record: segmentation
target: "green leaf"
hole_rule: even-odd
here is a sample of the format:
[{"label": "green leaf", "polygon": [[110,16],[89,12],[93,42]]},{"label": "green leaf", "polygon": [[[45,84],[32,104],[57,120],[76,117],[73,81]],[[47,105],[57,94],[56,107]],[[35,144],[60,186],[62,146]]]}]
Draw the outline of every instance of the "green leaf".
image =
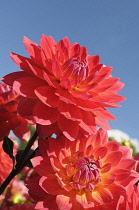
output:
[{"label": "green leaf", "polygon": [[6,136],[5,135],[4,140],[2,145],[4,152],[5,150],[5,153],[9,155],[9,156],[12,160],[13,164],[13,168],[14,168],[15,162],[15,157],[13,155],[13,150],[14,144],[12,140]]},{"label": "green leaf", "polygon": [[6,136],[4,137],[3,146],[2,144],[3,150],[4,150],[6,154],[8,154],[11,159],[14,159],[13,152],[13,147],[14,145],[12,140],[11,140]]}]

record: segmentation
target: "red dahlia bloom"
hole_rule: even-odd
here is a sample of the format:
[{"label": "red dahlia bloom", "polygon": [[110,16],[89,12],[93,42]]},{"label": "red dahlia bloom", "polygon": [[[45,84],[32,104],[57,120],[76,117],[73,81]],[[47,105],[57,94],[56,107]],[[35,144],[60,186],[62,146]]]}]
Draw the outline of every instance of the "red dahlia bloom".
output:
[{"label": "red dahlia bloom", "polygon": [[12,160],[9,156],[9,155],[5,153],[2,147],[2,143],[4,142],[0,142],[0,185],[2,184],[5,179],[9,174],[11,172],[12,168],[13,165]]},{"label": "red dahlia bloom", "polygon": [[9,135],[10,130],[14,131],[13,132],[19,139],[24,140],[28,140],[30,136],[30,131],[28,127],[28,125],[29,121],[25,119],[17,113],[17,108],[20,97],[12,88],[12,87],[3,83],[0,83],[0,141],[4,139],[2,138]]},{"label": "red dahlia bloom", "polygon": [[[73,140],[76,138],[80,130],[87,134],[94,134],[96,125],[97,125],[105,129],[110,129],[107,120],[113,120],[115,119],[104,107],[117,107],[116,103],[124,100],[125,98],[116,94],[124,85],[120,82],[118,78],[112,78],[111,72],[113,67],[107,67],[100,63],[100,59],[99,56],[89,56],[85,47],[81,47],[78,43],[70,44],[68,38],[65,38],[56,43],[53,38],[42,35],[40,43],[40,46],[34,43],[26,37],[24,39],[24,44],[26,49],[29,54],[30,58],[24,57],[11,52],[11,57],[13,60],[23,71],[12,73],[4,77],[4,82],[12,86],[14,90],[18,92],[23,97],[20,101],[18,108],[19,113],[24,116],[29,118],[32,116],[37,125],[37,130],[42,136],[49,135],[60,130],[68,139]],[[42,128],[49,124],[49,129],[46,131]]]},{"label": "red dahlia bloom", "polygon": [[[50,138],[47,140],[39,140],[40,155],[31,160],[34,168],[38,174],[38,179],[37,177],[31,182],[29,181],[28,187],[30,192],[37,201],[37,209],[47,208],[51,210],[54,209],[65,210],[74,209],[93,209],[101,207],[101,209],[112,202],[121,195],[123,195],[126,191],[126,187],[130,183],[134,184],[139,178],[139,174],[133,170],[136,161],[132,159],[131,151],[129,147],[125,146],[120,146],[120,144],[115,141],[109,141],[106,132],[100,129],[96,134],[89,137],[89,138],[82,136],[74,141],[70,141],[63,136],[59,137],[56,139]],[[51,199],[51,203],[48,202],[49,195]],[[55,204],[55,208],[50,206]],[[33,191],[37,188],[37,192]]]},{"label": "red dahlia bloom", "polygon": [[[103,210],[111,209],[120,210],[138,210],[139,208],[139,184],[138,186],[131,184],[133,183],[128,183],[130,184],[126,187],[126,193],[123,195],[119,195],[119,198],[114,200],[115,201],[110,204],[105,206],[105,208]],[[97,210],[101,210],[102,209],[97,208],[99,209],[95,209]]]},{"label": "red dahlia bloom", "polygon": [[135,210],[139,209],[139,186],[134,185],[130,184],[129,185],[127,188],[127,194],[124,196],[120,196],[120,197],[117,203],[117,207],[116,210]]},{"label": "red dahlia bloom", "polygon": [[136,161],[136,165],[135,169],[139,174],[139,153],[137,153],[134,158]]}]

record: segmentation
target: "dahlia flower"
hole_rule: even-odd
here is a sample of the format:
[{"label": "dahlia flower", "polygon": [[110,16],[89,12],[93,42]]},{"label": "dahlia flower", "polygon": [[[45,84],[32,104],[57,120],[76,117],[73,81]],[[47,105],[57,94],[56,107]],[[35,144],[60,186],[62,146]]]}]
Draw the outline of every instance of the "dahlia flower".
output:
[{"label": "dahlia flower", "polygon": [[13,165],[12,160],[9,156],[9,155],[5,153],[2,147],[2,143],[4,142],[0,142],[0,185],[1,185],[7,176],[8,176],[12,169]]},{"label": "dahlia flower", "polygon": [[4,136],[8,136],[11,129],[13,132],[19,139],[24,140],[28,140],[30,136],[30,131],[28,127],[28,123],[30,123],[31,125],[32,122],[26,119],[25,119],[17,113],[17,108],[20,97],[12,88],[12,87],[3,83],[0,83],[0,141],[3,140]]},{"label": "dahlia flower", "polygon": [[139,174],[133,170],[135,166],[136,161],[132,159],[131,150],[128,146],[121,146],[117,141],[108,141],[108,139],[106,131],[99,129],[95,135],[92,135],[88,138],[82,135],[74,141],[69,141],[66,137],[62,136],[56,139],[52,138],[44,139],[39,139],[40,156],[39,155],[32,159],[32,163],[35,170],[38,175],[32,179],[28,180],[27,186],[30,194],[37,202],[36,209],[43,209],[47,208],[51,210],[56,209],[60,210],[67,209],[65,210],[81,209],[79,210],[88,209],[101,209],[112,202],[121,195],[125,195],[126,189],[130,182],[132,184],[136,183],[139,178]]},{"label": "dahlia flower", "polygon": [[[0,210],[6,210],[11,209],[9,210],[24,209],[22,210],[29,209],[34,209],[35,206],[32,199],[28,193],[28,190],[26,186],[25,185],[25,181],[22,176],[22,174],[19,175],[22,177],[22,180],[19,179],[19,176],[14,177],[14,178],[10,183],[6,189],[6,191],[4,193],[4,197],[0,203]],[[2,165],[5,169],[6,171],[6,167]],[[22,204],[22,208],[21,206],[20,204]],[[1,173],[1,169],[0,171]],[[9,172],[10,174],[10,171]]]},{"label": "dahlia flower", "polygon": [[8,75],[3,78],[4,82],[12,86],[15,91],[22,96],[18,106],[18,110],[19,114],[29,119],[33,119],[36,124],[37,122],[37,129],[40,136],[47,136],[56,133],[62,132],[69,140],[74,140],[82,130],[84,134],[90,135],[96,132],[96,125],[105,129],[110,129],[107,120],[112,120],[116,119],[105,109],[108,108],[120,106],[114,103],[123,101],[125,98],[116,93],[123,87],[123,83],[120,82],[118,78],[112,78],[111,71],[112,73],[112,67],[107,67],[100,63],[100,59],[98,55],[92,56],[88,55],[87,49],[81,46],[77,43],[70,44],[68,38],[64,38],[57,43],[55,41],[52,37],[48,37],[41,35],[40,46],[25,37],[24,40],[24,44],[30,58],[25,57],[11,52],[11,57],[18,67],[24,71],[15,72]]},{"label": "dahlia flower", "polygon": [[136,161],[136,165],[135,169],[139,174],[139,153],[137,153],[134,158]]},{"label": "dahlia flower", "polygon": [[20,203],[24,202],[22,203],[26,202],[29,197],[28,193],[28,189],[27,189],[23,180],[19,180],[19,179],[15,177],[12,181],[12,182],[8,190],[8,191],[10,195],[10,198],[9,196],[8,201],[10,201],[12,203]]},{"label": "dahlia flower", "polygon": [[122,209],[129,210],[135,210],[139,209],[139,184],[138,186],[130,184],[129,185],[127,188],[127,192],[125,196],[120,196],[120,197],[117,203],[117,209],[115,210],[124,210]]},{"label": "dahlia flower", "polygon": [[[128,183],[130,184],[126,187],[126,191],[124,195],[118,195],[120,196],[111,203],[112,204],[105,205],[105,209],[104,207],[103,210],[111,209],[120,210],[138,210],[139,208],[139,185],[137,186],[132,184],[132,183]],[[98,208],[97,208],[96,210],[102,210]]]}]

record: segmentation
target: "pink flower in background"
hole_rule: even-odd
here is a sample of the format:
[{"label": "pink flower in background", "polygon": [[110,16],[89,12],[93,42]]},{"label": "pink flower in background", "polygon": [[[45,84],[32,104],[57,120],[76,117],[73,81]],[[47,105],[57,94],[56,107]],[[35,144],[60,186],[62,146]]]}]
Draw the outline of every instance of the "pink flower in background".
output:
[{"label": "pink flower in background", "polygon": [[12,182],[8,190],[10,195],[9,199],[8,199],[12,204],[12,202],[14,203],[18,203],[28,201],[28,203],[30,199],[28,198],[30,198],[28,194],[28,190],[23,180],[19,180],[19,179],[15,177],[12,181]]},{"label": "pink flower in background", "polygon": [[[138,181],[139,175],[134,169],[136,161],[132,159],[131,151],[129,147],[125,146],[120,146],[120,144],[115,141],[108,141],[107,132],[101,129],[95,134],[88,138],[82,135],[74,141],[70,141],[63,136],[56,139],[50,138],[46,140],[39,139],[40,155],[32,159],[33,166],[37,173],[35,178],[28,180],[29,193],[37,202],[36,208],[38,209],[47,208],[51,210],[56,209],[62,210],[77,209],[95,209],[104,208],[118,198],[126,193],[126,187],[131,183],[132,185]],[[50,202],[48,202],[50,198]]]},{"label": "pink flower in background", "polygon": [[[4,193],[4,197],[2,201],[0,203],[0,210],[6,210],[10,209],[11,210],[16,209],[14,210],[22,209],[34,209],[35,205],[33,200],[28,193],[28,189],[25,185],[24,175],[23,177],[21,173],[20,175],[18,176],[14,177],[15,178],[11,181],[6,190]],[[19,177],[20,176],[22,178],[20,181]],[[20,203],[21,205],[22,203],[22,208],[19,207],[21,207]],[[23,207],[24,205],[24,208]]]},{"label": "pink flower in background", "polygon": [[48,37],[41,35],[40,46],[25,37],[24,40],[24,44],[26,49],[29,54],[30,58],[24,57],[14,53],[10,53],[13,60],[23,71],[15,72],[4,77],[3,81],[9,85],[11,85],[16,92],[22,96],[18,106],[18,113],[29,119],[33,119],[37,124],[37,130],[40,136],[48,136],[54,133],[62,132],[68,139],[73,140],[77,137],[81,130],[82,132],[88,135],[94,134],[96,131],[96,125],[97,125],[105,129],[110,129],[107,120],[112,120],[116,119],[106,110],[106,107],[116,107],[120,105],[114,104],[122,101],[126,98],[116,94],[123,87],[123,83],[120,82],[118,78],[112,78],[111,71],[112,73],[112,67],[107,67],[100,63],[100,59],[98,55],[92,56],[88,55],[87,49],[85,47],[81,47],[78,43],[70,44],[68,38],[64,38],[57,43],[55,41],[52,37]]},{"label": "pink flower in background", "polygon": [[28,127],[28,123],[32,123],[32,122],[26,119],[25,119],[17,113],[17,108],[20,97],[10,86],[3,83],[0,83],[0,141],[3,140],[4,136],[8,136],[10,131],[12,130],[15,135],[20,139],[25,141],[29,139],[30,137],[30,131]]}]

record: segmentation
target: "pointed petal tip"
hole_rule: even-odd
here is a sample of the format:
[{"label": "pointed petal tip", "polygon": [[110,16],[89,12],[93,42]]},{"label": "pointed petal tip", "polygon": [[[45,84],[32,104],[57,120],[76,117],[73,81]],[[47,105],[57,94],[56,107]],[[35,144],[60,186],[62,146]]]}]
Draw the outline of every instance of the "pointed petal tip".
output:
[{"label": "pointed petal tip", "polygon": [[28,38],[25,36],[23,36],[23,42],[24,44],[29,41],[30,41],[29,38]]},{"label": "pointed petal tip", "polygon": [[29,38],[25,36],[23,36],[23,40],[29,40]]},{"label": "pointed petal tip", "polygon": [[14,54],[16,53],[10,52],[9,54],[12,59],[12,56],[16,55]]}]

